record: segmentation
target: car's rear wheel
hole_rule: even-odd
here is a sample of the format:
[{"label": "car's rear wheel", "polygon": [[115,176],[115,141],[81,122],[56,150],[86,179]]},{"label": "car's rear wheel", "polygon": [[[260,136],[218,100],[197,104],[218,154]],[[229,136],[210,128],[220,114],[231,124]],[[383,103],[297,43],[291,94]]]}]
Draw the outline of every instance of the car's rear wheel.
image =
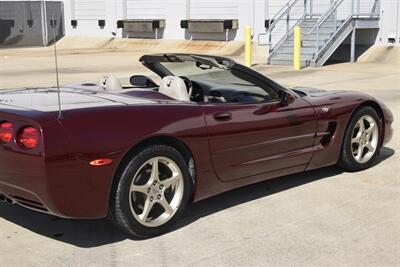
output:
[{"label": "car's rear wheel", "polygon": [[110,214],[115,223],[123,230],[128,233],[140,237],[149,237],[161,234],[167,231],[170,227],[183,212],[190,198],[191,190],[191,180],[185,160],[179,152],[171,147],[163,145],[155,145],[146,148],[131,159],[119,176],[113,187],[110,204]]},{"label": "car's rear wheel", "polygon": [[381,134],[381,120],[378,114],[372,107],[367,106],[358,109],[352,117],[345,134],[340,158],[338,164],[344,171],[359,171],[370,167],[373,163],[379,150]]}]

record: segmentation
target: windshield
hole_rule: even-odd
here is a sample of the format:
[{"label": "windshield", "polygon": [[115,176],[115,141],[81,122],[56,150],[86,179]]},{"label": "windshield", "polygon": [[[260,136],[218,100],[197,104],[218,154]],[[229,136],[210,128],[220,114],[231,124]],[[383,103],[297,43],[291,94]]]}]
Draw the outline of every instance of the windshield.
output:
[{"label": "windshield", "polygon": [[200,62],[194,61],[187,61],[183,62],[161,62],[160,64],[164,67],[175,76],[184,76],[192,80],[198,80],[235,85],[248,86],[254,85],[244,80],[239,78],[232,73],[227,67],[221,66],[218,67],[199,63]]},{"label": "windshield", "polygon": [[158,62],[164,70],[160,72],[164,75],[171,75],[188,78],[192,83],[195,94],[197,102],[207,101],[205,102],[214,102],[218,101],[231,103],[235,102],[248,103],[253,103],[267,101],[277,98],[275,91],[269,84],[262,80],[232,64],[221,64],[220,60],[216,60],[207,58],[192,58],[184,60],[177,58],[168,57],[167,60]]}]

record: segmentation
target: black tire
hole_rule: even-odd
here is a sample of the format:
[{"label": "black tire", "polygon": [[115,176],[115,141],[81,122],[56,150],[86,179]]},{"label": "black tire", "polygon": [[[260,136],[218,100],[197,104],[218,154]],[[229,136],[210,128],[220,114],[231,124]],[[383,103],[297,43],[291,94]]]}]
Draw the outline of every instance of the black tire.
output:
[{"label": "black tire", "polygon": [[[187,205],[191,198],[192,188],[193,187],[187,165],[181,154],[174,148],[164,145],[153,145],[148,147],[147,147],[132,157],[119,174],[116,175],[113,185],[110,199],[109,212],[109,216],[115,225],[125,232],[138,238],[148,238],[166,233],[176,221],[180,217],[181,217]],[[173,216],[165,224],[155,227],[148,227],[141,224],[133,215],[130,208],[130,196],[129,192],[131,184],[135,174],[144,163],[155,157],[166,157],[174,161],[181,171],[183,178],[183,187],[184,187],[181,204]]]},{"label": "black tire", "polygon": [[[382,128],[382,121],[375,109],[369,106],[365,106],[356,110],[349,122],[344,136],[340,157],[337,165],[344,171],[353,172],[364,170],[372,166],[380,149]],[[365,115],[369,115],[373,117],[376,122],[378,126],[378,146],[373,155],[367,162],[363,163],[358,162],[354,159],[352,150],[352,146],[351,141],[354,128],[357,123],[359,119]]]}]

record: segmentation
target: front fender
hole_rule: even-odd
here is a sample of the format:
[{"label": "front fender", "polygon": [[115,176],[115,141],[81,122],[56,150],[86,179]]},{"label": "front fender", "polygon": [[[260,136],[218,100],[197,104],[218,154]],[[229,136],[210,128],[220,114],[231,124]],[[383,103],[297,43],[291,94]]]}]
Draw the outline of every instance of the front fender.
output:
[{"label": "front fender", "polygon": [[[347,91],[327,92],[321,92],[321,91],[315,94],[306,96],[303,98],[310,103],[315,109],[317,120],[317,131],[316,142],[314,147],[315,151],[313,156],[307,168],[309,170],[319,168],[336,164],[339,158],[342,146],[344,135],[348,124],[354,111],[363,105],[368,105],[368,103],[375,103],[378,105],[376,99],[369,95],[363,93]],[[330,124],[335,124],[336,127],[330,139],[329,143],[323,144],[321,142],[322,138],[317,134],[327,132]]]}]

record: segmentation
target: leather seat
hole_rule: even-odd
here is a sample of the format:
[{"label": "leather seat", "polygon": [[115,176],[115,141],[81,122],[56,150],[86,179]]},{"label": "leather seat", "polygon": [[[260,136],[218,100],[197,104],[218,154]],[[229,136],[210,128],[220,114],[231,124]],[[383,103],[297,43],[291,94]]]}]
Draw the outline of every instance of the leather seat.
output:
[{"label": "leather seat", "polygon": [[165,76],[161,81],[159,88],[159,92],[167,96],[176,100],[183,101],[190,101],[189,93],[188,93],[186,84],[185,83],[181,78],[174,76]]},{"label": "leather seat", "polygon": [[109,91],[118,91],[123,90],[123,89],[119,80],[116,76],[112,75],[105,75],[101,77],[99,83],[103,88],[104,90]]}]

